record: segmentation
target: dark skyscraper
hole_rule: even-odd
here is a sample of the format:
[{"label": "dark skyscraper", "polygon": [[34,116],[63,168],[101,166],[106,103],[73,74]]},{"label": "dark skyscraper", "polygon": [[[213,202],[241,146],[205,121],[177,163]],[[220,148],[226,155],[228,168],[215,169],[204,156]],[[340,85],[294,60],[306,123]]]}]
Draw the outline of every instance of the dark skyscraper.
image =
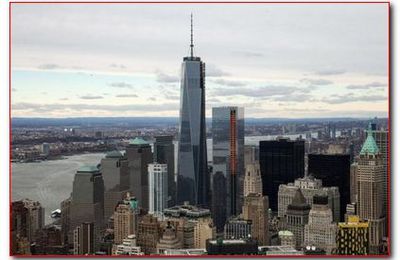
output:
[{"label": "dark skyscraper", "polygon": [[156,136],[155,138],[153,159],[155,163],[163,164],[167,164],[168,174],[168,206],[170,207],[176,205],[176,183],[174,179],[175,168],[174,161],[175,156],[174,151],[173,136]]},{"label": "dark skyscraper", "polygon": [[226,210],[226,218],[237,214],[240,212],[243,202],[244,159],[244,109],[237,107],[217,107],[212,109],[212,128],[213,150],[213,171],[216,173],[221,172],[225,176],[226,182],[226,197],[216,196],[221,192],[214,190],[214,202],[217,200],[224,200],[223,204]]},{"label": "dark skyscraper", "polygon": [[336,186],[339,187],[340,199],[340,215],[342,222],[345,213],[347,204],[350,203],[350,155],[346,154],[308,154],[308,174],[322,180],[323,186],[328,187]]},{"label": "dark skyscraper", "polygon": [[180,112],[179,129],[178,168],[178,180],[177,199],[179,204],[187,201],[193,205],[199,205],[208,207],[208,197],[209,181],[207,178],[207,160],[206,137],[205,110],[205,64],[201,61],[200,57],[193,56],[193,32],[191,29],[191,35],[190,56],[184,58],[182,64]]},{"label": "dark skyscraper", "polygon": [[131,141],[129,145],[126,149],[126,156],[128,160],[129,172],[129,179],[130,185],[129,189],[134,197],[138,200],[139,206],[147,210],[148,210],[148,164],[153,163],[153,156],[150,144],[141,138],[138,137]]},{"label": "dark skyscraper", "polygon": [[273,211],[277,211],[278,207],[278,192],[280,184],[285,184],[292,182],[296,179],[304,176],[304,140],[299,140],[293,141],[281,138],[273,141],[260,141],[260,154],[259,158],[260,162],[260,168],[262,177],[263,195],[267,195],[269,197],[270,207]]}]

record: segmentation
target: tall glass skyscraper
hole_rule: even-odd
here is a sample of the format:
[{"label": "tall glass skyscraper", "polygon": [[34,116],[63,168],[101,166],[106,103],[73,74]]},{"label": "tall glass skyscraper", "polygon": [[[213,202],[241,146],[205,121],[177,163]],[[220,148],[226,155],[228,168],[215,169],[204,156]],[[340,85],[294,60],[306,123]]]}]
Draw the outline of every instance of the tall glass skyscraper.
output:
[{"label": "tall glass skyscraper", "polygon": [[191,43],[190,47],[191,53],[189,57],[184,57],[182,65],[181,78],[180,114],[179,129],[178,164],[177,195],[178,205],[186,201],[193,205],[198,205],[208,207],[208,197],[209,181],[207,171],[206,127],[205,118],[205,64],[201,61],[200,57],[193,56],[193,30],[191,30]]},{"label": "tall glass skyscraper", "polygon": [[[224,191],[218,189],[213,191],[213,209],[220,211],[216,208],[224,205],[226,212],[226,218],[239,213],[243,204],[244,158],[244,109],[239,107],[216,107],[212,109],[212,127],[213,149],[213,169],[214,173],[222,173],[224,177],[226,190]],[[213,212],[215,216],[217,213]]]}]

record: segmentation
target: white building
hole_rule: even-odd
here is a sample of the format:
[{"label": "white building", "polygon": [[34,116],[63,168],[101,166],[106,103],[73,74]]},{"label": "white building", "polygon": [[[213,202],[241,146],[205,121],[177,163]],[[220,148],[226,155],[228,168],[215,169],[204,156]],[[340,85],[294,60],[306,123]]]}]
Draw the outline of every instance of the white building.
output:
[{"label": "white building", "polygon": [[306,199],[307,204],[311,206],[313,205],[313,195],[324,195],[328,196],[328,207],[332,210],[333,218],[335,222],[340,222],[340,195],[338,187],[323,187],[322,180],[309,176],[304,177],[296,179],[294,183],[283,184],[279,186],[278,197],[278,217],[282,219],[286,213],[287,207],[292,201],[298,188],[299,188]]},{"label": "white building", "polygon": [[148,165],[148,174],[149,196],[149,214],[152,214],[158,218],[162,218],[164,209],[167,208],[168,198],[168,179],[167,164],[152,163]]},{"label": "white building", "polygon": [[136,236],[134,235],[130,235],[125,239],[123,239],[122,244],[116,245],[114,245],[113,250],[113,255],[143,255],[145,254],[141,251],[141,247],[137,246],[136,240]]}]

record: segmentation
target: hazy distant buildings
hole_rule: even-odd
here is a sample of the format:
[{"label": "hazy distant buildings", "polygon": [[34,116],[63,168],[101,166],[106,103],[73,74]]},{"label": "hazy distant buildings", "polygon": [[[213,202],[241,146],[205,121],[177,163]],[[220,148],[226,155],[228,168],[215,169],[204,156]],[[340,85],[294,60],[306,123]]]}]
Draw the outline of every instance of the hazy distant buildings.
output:
[{"label": "hazy distant buildings", "polygon": [[262,194],[262,182],[260,170],[260,166],[258,162],[254,163],[251,163],[247,164],[245,168],[244,187],[244,195],[245,197],[251,193],[258,193]]},{"label": "hazy distant buildings", "polygon": [[167,168],[168,176],[168,206],[170,207],[176,204],[176,193],[175,170],[175,153],[173,141],[173,136],[155,136],[154,148],[153,161],[162,164],[166,164],[168,169]]},{"label": "hazy distant buildings", "polygon": [[205,107],[205,65],[199,57],[193,56],[193,38],[191,38],[191,51],[190,56],[184,58],[182,63],[180,112],[179,127],[178,167],[177,199],[179,205],[186,201],[193,205],[199,205],[205,207],[209,206],[208,196],[209,184],[207,161],[206,134]]},{"label": "hazy distant buildings", "polygon": [[333,220],[336,222],[340,222],[340,196],[338,187],[323,187],[322,181],[311,176],[307,176],[307,177],[295,179],[294,183],[289,183],[285,185],[280,185],[278,195],[278,215],[282,220],[286,213],[287,207],[292,201],[296,193],[299,188],[306,199],[307,204],[311,206],[313,205],[313,197],[316,195],[324,196],[328,196],[328,205],[332,212],[333,216]]},{"label": "hazy distant buildings", "polygon": [[303,246],[304,238],[304,228],[306,224],[308,224],[309,217],[309,213],[311,208],[309,204],[307,204],[306,200],[302,193],[300,189],[297,189],[295,196],[292,201],[292,202],[288,207],[285,217],[285,228],[293,233],[295,239],[296,247],[300,247]]},{"label": "hazy distant buildings", "polygon": [[213,202],[224,207],[226,211],[225,218],[238,214],[242,205],[243,193],[244,167],[244,112],[243,108],[235,107],[214,107],[212,110],[212,128],[213,150],[213,168],[214,174],[222,173],[224,177],[226,191],[217,190],[213,190]]},{"label": "hazy distant buildings", "polygon": [[158,218],[162,218],[164,209],[167,208],[168,198],[168,166],[165,164],[152,163],[148,165],[148,172],[149,194],[149,214],[152,214]]},{"label": "hazy distant buildings", "polygon": [[376,143],[372,133],[371,126],[368,130],[368,135],[362,147],[358,164],[357,183],[358,181],[358,193],[357,197],[358,201],[357,209],[358,215],[361,219],[368,219],[369,223],[369,233],[370,253],[375,254],[379,253],[379,249],[382,239],[385,235],[385,212],[383,207],[384,205],[383,201],[385,197],[384,191],[385,179],[385,167],[382,156]]},{"label": "hazy distant buildings", "polygon": [[269,207],[268,196],[263,196],[259,192],[258,194],[252,193],[245,197],[242,215],[245,220],[251,220],[252,224],[252,238],[257,240],[260,245],[269,245],[269,216],[268,211]]},{"label": "hazy distant buildings", "polygon": [[148,210],[148,198],[149,194],[148,179],[148,164],[153,163],[153,157],[150,144],[146,141],[139,137],[134,138],[136,139],[131,140],[126,150],[126,154],[130,173],[129,176],[130,187],[129,188],[132,193],[132,195],[136,197],[139,203],[139,207]]},{"label": "hazy distant buildings", "polygon": [[278,207],[278,193],[279,185],[288,183],[293,181],[297,178],[304,176],[304,140],[293,141],[282,138],[274,141],[260,141],[260,166],[263,190],[263,195],[268,195],[270,207],[273,211],[277,211]]},{"label": "hazy distant buildings", "polygon": [[336,241],[336,250],[335,254],[342,255],[369,255],[369,225],[368,221],[361,221],[358,216],[349,216],[349,218],[346,222],[338,223],[338,231]]},{"label": "hazy distant buildings", "polygon": [[340,196],[340,215],[342,220],[347,206],[347,204],[350,203],[350,155],[346,154],[308,154],[308,174],[322,180],[323,185],[326,187],[330,187],[335,186],[339,188]]},{"label": "hazy distant buildings", "polygon": [[327,254],[331,254],[333,249],[336,247],[336,242],[337,224],[333,222],[332,212],[328,205],[328,196],[321,196],[315,195],[313,205],[310,211],[309,216],[308,224],[305,225],[305,232],[304,245],[306,246],[317,247],[324,250]]}]

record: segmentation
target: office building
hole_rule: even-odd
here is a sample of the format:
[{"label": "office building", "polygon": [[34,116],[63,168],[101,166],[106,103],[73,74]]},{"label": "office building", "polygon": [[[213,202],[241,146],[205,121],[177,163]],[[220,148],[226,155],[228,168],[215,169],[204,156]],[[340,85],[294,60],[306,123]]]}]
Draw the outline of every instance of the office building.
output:
[{"label": "office building", "polygon": [[74,255],[87,255],[94,254],[95,250],[95,244],[94,223],[84,222],[77,226],[76,226],[73,232],[73,243],[74,247],[73,249]]},{"label": "office building", "polygon": [[259,147],[254,145],[245,145],[244,148],[244,164],[245,166],[249,164],[258,163],[259,163]]},{"label": "office building", "polygon": [[60,203],[61,215],[60,219],[61,223],[61,228],[63,240],[63,244],[64,243],[72,242],[73,237],[71,232],[69,232],[70,230],[70,215],[71,201],[72,201],[70,196],[69,198],[68,198],[64,200]]},{"label": "office building", "polygon": [[29,199],[22,199],[24,200],[16,201],[12,202],[11,208],[12,210],[12,217],[11,221],[12,229],[21,237],[26,237],[31,243],[35,242],[36,238],[36,233],[44,227],[44,209],[38,201],[34,201]]},{"label": "office building", "polygon": [[268,195],[270,207],[274,212],[278,210],[278,196],[279,185],[292,182],[297,178],[304,177],[304,141],[302,140],[292,141],[288,139],[281,138],[273,141],[260,141],[260,166],[262,181],[263,195]]},{"label": "office building", "polygon": [[304,228],[307,223],[308,225],[309,213],[311,208],[309,204],[307,204],[306,200],[302,193],[300,189],[297,189],[295,196],[293,199],[291,204],[289,204],[285,217],[285,228],[294,234],[297,249],[303,245],[304,239]]},{"label": "office building", "polygon": [[305,232],[304,244],[305,246],[316,247],[325,251],[326,253],[331,254],[336,246],[336,242],[337,224],[333,222],[332,212],[328,205],[328,196],[319,196],[314,196],[314,201],[311,210],[310,209],[308,224],[305,225]]},{"label": "office building", "polygon": [[340,198],[340,215],[342,221],[345,212],[346,206],[350,201],[350,154],[308,154],[308,175],[314,176],[316,178],[321,179],[324,186],[329,187],[335,186],[339,188]]},{"label": "office building", "polygon": [[139,246],[137,246],[136,236],[134,235],[129,235],[127,238],[123,239],[121,244],[115,245],[114,245],[112,254],[115,255],[129,255],[127,256],[134,255],[144,255],[144,254]]},{"label": "office building", "polygon": [[226,203],[227,183],[226,178],[222,172],[217,172],[213,174],[212,188],[213,192],[212,201],[212,206],[211,210],[213,219],[218,233],[222,232],[227,218]]},{"label": "office building", "polygon": [[225,178],[226,184],[225,198],[221,196],[221,192],[217,190],[213,190],[213,200],[223,200],[224,207],[226,210],[226,218],[238,214],[243,203],[244,159],[244,109],[237,107],[214,107],[212,110],[212,129],[213,151],[213,169],[214,173],[222,172]]},{"label": "office building", "polygon": [[209,238],[206,242],[206,249],[209,255],[258,255],[258,244],[256,240],[250,239],[222,239],[220,238],[215,240]]},{"label": "office building", "polygon": [[225,225],[224,230],[224,238],[227,239],[247,239],[252,237],[252,221],[250,220],[246,220],[238,218],[231,218],[233,219],[229,219]]},{"label": "office building", "polygon": [[145,255],[146,254],[153,254],[157,253],[157,244],[160,238],[161,232],[160,223],[157,219],[157,218],[151,215],[146,215],[142,217],[141,218],[138,224],[137,241],[138,246],[140,246]]},{"label": "office building", "polygon": [[166,207],[167,209],[168,197],[168,166],[165,164],[152,163],[148,165],[148,172],[149,194],[149,213],[161,219],[163,216],[163,212]]},{"label": "office building", "polygon": [[167,224],[163,229],[163,231],[160,239],[157,245],[157,253],[159,254],[163,254],[165,250],[170,249],[177,249],[182,248],[182,243],[179,239],[177,235],[177,232],[174,226],[169,222],[167,222]]},{"label": "office building", "polygon": [[304,255],[303,251],[297,250],[292,246],[287,246],[281,245],[283,246],[261,246],[258,248],[260,256],[261,255],[268,255],[272,257],[275,255],[279,256],[282,255]]},{"label": "office building", "polygon": [[287,246],[296,247],[296,243],[295,238],[293,233],[287,230],[282,230],[278,232],[278,235],[281,247],[282,246]]},{"label": "office building", "polygon": [[260,245],[269,245],[269,210],[268,212],[269,206],[268,197],[261,194],[252,193],[245,197],[242,214],[243,215],[243,219],[252,221],[252,238],[257,240]]},{"label": "office building", "polygon": [[209,183],[207,161],[206,134],[205,107],[205,65],[200,58],[193,55],[193,37],[191,37],[190,56],[184,58],[182,64],[180,112],[179,125],[178,167],[177,190],[177,200],[178,204],[183,204],[186,200],[191,204],[205,207],[209,207]]},{"label": "office building", "polygon": [[155,136],[153,159],[153,161],[162,164],[166,164],[168,169],[167,168],[168,176],[168,207],[173,207],[176,203],[176,193],[175,170],[175,150],[173,142],[173,136]]},{"label": "office building", "polygon": [[153,163],[153,157],[150,144],[141,137],[137,137],[131,141],[126,149],[126,156],[128,161],[129,171],[129,178],[131,195],[137,198],[140,207],[146,210],[150,209],[149,208],[148,203],[148,198],[149,194],[148,189],[148,164]]},{"label": "office building", "polygon": [[256,163],[251,163],[247,164],[245,168],[244,187],[244,197],[245,197],[251,193],[258,193],[262,194],[262,182],[259,163],[255,162]]},{"label": "office building", "polygon": [[311,206],[313,205],[313,198],[315,195],[328,196],[328,207],[332,210],[333,218],[335,222],[340,222],[340,196],[338,187],[325,187],[322,185],[322,181],[311,176],[307,176],[307,177],[295,179],[294,183],[289,183],[285,185],[280,185],[278,195],[278,217],[282,220],[286,212],[287,207],[292,201],[296,193],[299,188],[306,199],[307,204]]},{"label": "office building", "polygon": [[74,177],[72,194],[71,198],[70,215],[70,231],[74,230],[83,223],[87,222],[89,223],[93,223],[95,242],[95,250],[97,250],[97,246],[100,239],[100,232],[104,226],[104,185],[102,176],[99,170],[96,166],[82,166],[77,172]]},{"label": "office building", "polygon": [[357,198],[358,200],[357,208],[358,216],[362,219],[368,219],[369,223],[369,239],[370,253],[375,254],[379,253],[379,247],[383,237],[386,235],[385,218],[385,213],[383,201],[385,197],[384,191],[385,175],[385,167],[382,156],[376,143],[370,126],[367,132],[368,134],[360,152],[360,157],[358,163],[358,170],[357,174],[358,190]]},{"label": "office building", "polygon": [[357,176],[358,168],[357,170],[358,164],[356,163],[352,163],[350,167],[350,203],[356,203],[357,201],[357,189],[358,191],[357,182]]},{"label": "office building", "polygon": [[114,227],[114,244],[121,244],[125,238],[126,238],[130,235],[137,235],[137,229],[139,214],[138,203],[135,197],[131,197],[129,193],[127,193],[123,201],[120,201],[116,207],[113,215]]},{"label": "office building", "polygon": [[336,241],[336,250],[335,254],[342,255],[369,255],[369,225],[368,221],[361,221],[358,216],[349,216],[347,221],[338,224],[338,231]]}]

